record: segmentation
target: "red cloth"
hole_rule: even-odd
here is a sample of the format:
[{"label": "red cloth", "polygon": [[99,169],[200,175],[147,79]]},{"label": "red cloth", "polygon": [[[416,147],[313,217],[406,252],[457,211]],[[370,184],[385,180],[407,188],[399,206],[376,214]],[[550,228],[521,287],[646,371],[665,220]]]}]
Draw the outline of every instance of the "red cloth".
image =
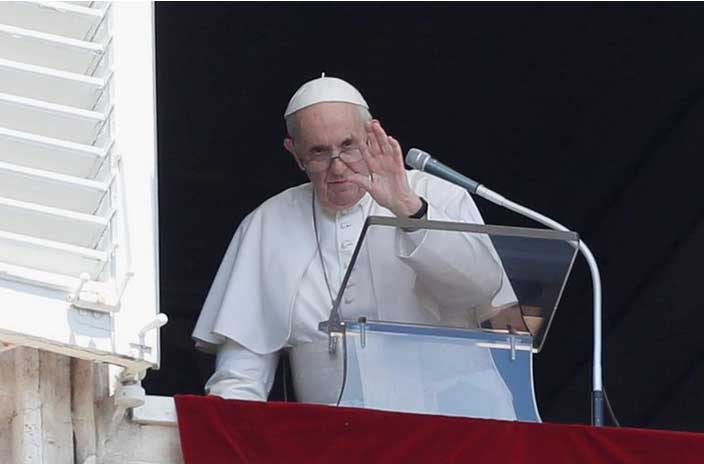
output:
[{"label": "red cloth", "polygon": [[538,424],[437,416],[291,403],[265,403],[222,399],[218,397],[185,395],[176,397],[181,444],[186,464],[253,463],[323,463],[327,464],[364,463],[455,463],[568,464],[593,463],[683,464],[704,462],[704,434],[576,425]]}]

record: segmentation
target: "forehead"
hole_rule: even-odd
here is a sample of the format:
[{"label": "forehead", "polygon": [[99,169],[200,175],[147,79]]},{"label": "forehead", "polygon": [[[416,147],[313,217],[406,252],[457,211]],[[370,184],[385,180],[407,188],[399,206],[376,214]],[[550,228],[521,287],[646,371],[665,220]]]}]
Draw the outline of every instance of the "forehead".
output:
[{"label": "forehead", "polygon": [[311,143],[321,143],[334,138],[342,136],[347,136],[352,133],[358,133],[364,130],[363,123],[359,108],[355,105],[347,103],[335,102],[323,102],[303,109],[296,113],[296,121],[299,136],[306,142]]}]

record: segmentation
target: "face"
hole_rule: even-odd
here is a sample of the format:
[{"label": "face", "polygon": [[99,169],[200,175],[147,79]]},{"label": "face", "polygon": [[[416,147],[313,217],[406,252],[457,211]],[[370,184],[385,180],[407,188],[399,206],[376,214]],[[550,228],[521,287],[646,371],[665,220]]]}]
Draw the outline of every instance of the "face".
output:
[{"label": "face", "polygon": [[[292,154],[301,168],[305,169],[306,163],[313,157],[322,153],[336,153],[366,143],[364,124],[358,107],[349,103],[325,102],[305,108],[296,113],[297,129],[294,140],[286,139],[285,146]],[[325,208],[334,211],[345,209],[355,205],[366,193],[362,188],[349,181],[349,176],[355,172],[364,175],[369,175],[364,159],[345,164],[341,159],[334,159],[326,171],[320,172],[306,171],[315,189],[318,199]]]}]

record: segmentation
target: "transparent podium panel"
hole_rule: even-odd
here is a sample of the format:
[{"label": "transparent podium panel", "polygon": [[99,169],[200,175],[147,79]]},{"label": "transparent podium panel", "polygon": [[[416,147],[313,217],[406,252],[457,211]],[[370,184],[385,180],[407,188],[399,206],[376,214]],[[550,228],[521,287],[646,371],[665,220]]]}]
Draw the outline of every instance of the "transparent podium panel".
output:
[{"label": "transparent podium panel", "polygon": [[340,253],[345,271],[328,320],[320,323],[320,329],[328,334],[330,354],[335,352],[344,365],[337,385],[341,385],[340,404],[380,409],[502,419],[539,420],[532,387],[532,355],[541,349],[578,250],[578,236],[571,232],[372,216],[368,218],[353,251],[346,258],[344,242]]},{"label": "transparent podium panel", "polygon": [[532,341],[530,336],[513,335],[509,336],[485,332],[368,322],[347,321],[342,350],[346,355],[345,370],[339,400],[339,405],[405,412],[536,422],[540,420],[535,401],[531,377]]},{"label": "transparent podium panel", "polygon": [[536,352],[541,349],[578,249],[578,239],[576,233],[462,223],[403,219],[371,216],[367,221],[349,261],[331,312],[330,321],[355,320],[364,316],[367,320],[470,329],[481,328],[498,332],[531,335]]}]

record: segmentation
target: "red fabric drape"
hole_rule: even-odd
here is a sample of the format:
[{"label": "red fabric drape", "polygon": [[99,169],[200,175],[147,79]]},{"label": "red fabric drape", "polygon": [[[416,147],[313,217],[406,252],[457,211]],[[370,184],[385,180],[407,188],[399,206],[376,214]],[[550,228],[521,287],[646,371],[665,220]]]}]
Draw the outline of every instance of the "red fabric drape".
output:
[{"label": "red fabric drape", "polygon": [[362,463],[457,463],[568,464],[595,463],[682,464],[704,462],[704,434],[606,427],[600,428],[578,425],[538,424],[437,416],[291,403],[262,403],[190,395],[176,396],[181,445],[186,464],[253,463],[320,463],[331,464]]}]

